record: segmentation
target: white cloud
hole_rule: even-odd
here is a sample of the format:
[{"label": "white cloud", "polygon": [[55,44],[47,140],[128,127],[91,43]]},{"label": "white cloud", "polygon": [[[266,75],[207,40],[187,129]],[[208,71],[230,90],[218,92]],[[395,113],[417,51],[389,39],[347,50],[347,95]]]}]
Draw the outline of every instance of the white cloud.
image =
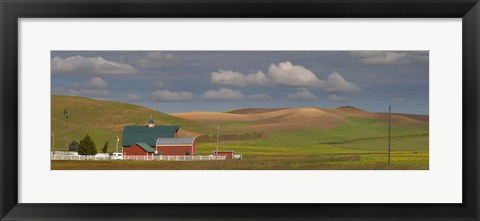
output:
[{"label": "white cloud", "polygon": [[129,93],[127,96],[127,100],[132,102],[136,102],[143,101],[143,97],[137,94],[133,93]]},{"label": "white cloud", "polygon": [[91,89],[99,90],[106,89],[107,89],[107,86],[106,81],[99,77],[95,77],[86,82],[86,88]]},{"label": "white cloud", "polygon": [[333,94],[329,96],[329,100],[335,102],[344,102],[350,100],[346,97],[340,96]]},{"label": "white cloud", "polygon": [[106,81],[99,77],[95,77],[91,79],[80,85],[74,85],[72,89],[69,91],[71,95],[77,96],[81,96],[99,98],[103,98],[108,96],[108,87]]},{"label": "white cloud", "polygon": [[170,62],[175,60],[175,58],[172,54],[163,52],[152,52],[147,54],[142,58],[138,59],[137,62],[140,66],[140,67],[147,68],[158,68],[163,67],[169,63]]},{"label": "white cloud", "polygon": [[182,92],[174,92],[167,90],[158,90],[151,93],[151,99],[154,101],[185,101],[192,100],[193,98],[193,94],[190,92],[180,91]]},{"label": "white cloud", "polygon": [[245,99],[245,97],[242,93],[241,91],[229,89],[227,88],[221,88],[218,90],[209,90],[205,92],[202,96],[202,99],[206,100],[217,101],[227,101],[240,100]]},{"label": "white cloud", "polygon": [[358,51],[349,53],[354,57],[359,58],[362,63],[367,64],[384,64],[388,65],[407,64],[421,64],[428,63],[429,59],[429,55],[428,52],[419,51],[403,52],[381,51]]},{"label": "white cloud", "polygon": [[336,72],[332,72],[327,78],[327,79],[323,85],[322,90],[329,92],[353,92],[362,90],[355,84],[347,81],[338,73]]},{"label": "white cloud", "polygon": [[418,102],[417,101],[413,99],[409,99],[401,97],[398,97],[394,99],[397,103],[398,102],[411,105],[418,104]]},{"label": "white cloud", "polygon": [[344,79],[339,73],[334,72],[329,75],[326,80],[321,80],[311,71],[304,67],[299,65],[295,65],[288,61],[287,61],[276,64],[270,64],[268,75],[266,75],[260,71],[256,73],[244,74],[238,72],[221,70],[211,73],[211,81],[213,84],[234,86],[244,86],[253,85],[262,86],[274,84],[283,86],[305,88],[317,88],[324,91],[331,92],[353,92],[362,90],[357,85]]},{"label": "white cloud", "polygon": [[303,67],[304,66],[294,65],[288,61],[284,62],[281,62],[277,65],[271,64],[269,68],[269,77],[276,83],[282,85],[288,86],[309,87],[321,87],[323,83],[313,72]]},{"label": "white cloud", "polygon": [[299,91],[288,95],[286,98],[288,99],[295,100],[305,100],[303,101],[312,100],[316,100],[319,98],[308,90],[303,88],[301,89],[299,89]]},{"label": "white cloud", "polygon": [[137,73],[135,68],[128,64],[124,64],[107,60],[101,57],[92,57],[75,56],[66,58],[56,57],[52,59],[51,65],[51,69],[53,73],[78,74],[133,74]]},{"label": "white cloud", "polygon": [[263,72],[259,71],[257,73],[243,74],[241,73],[228,70],[219,70],[219,71],[211,73],[211,82],[215,84],[221,85],[232,86],[238,86],[257,85],[264,86],[262,85],[267,85],[269,80],[265,75]]}]

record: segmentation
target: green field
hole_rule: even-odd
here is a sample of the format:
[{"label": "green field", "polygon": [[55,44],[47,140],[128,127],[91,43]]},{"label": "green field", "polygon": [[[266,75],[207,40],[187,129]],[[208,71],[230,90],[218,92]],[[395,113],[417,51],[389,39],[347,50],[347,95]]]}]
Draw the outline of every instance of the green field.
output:
[{"label": "green field", "polygon": [[423,170],[428,169],[428,153],[402,152],[394,152],[392,155],[392,164],[389,169],[386,163],[387,159],[386,154],[382,153],[358,152],[356,153],[334,154],[319,154],[311,155],[297,154],[292,156],[286,155],[255,155],[251,155],[242,160],[216,161],[57,161],[52,161],[52,169],[57,170],[130,170],[134,169],[141,170],[203,170],[207,169],[214,170],[317,170],[382,170],[386,169],[399,170]]},{"label": "green field", "polygon": [[[387,168],[388,124],[385,120],[370,118],[347,117],[345,123],[329,128],[308,128],[277,131],[264,131],[265,136],[261,138],[247,141],[220,141],[219,150],[233,150],[238,154],[243,154],[243,160],[215,161],[172,162],[156,161],[52,161],[52,169],[98,169],[103,170],[117,169],[121,170],[140,169],[182,169],[186,170],[205,169],[242,169],[246,170],[257,169],[263,170],[278,169],[310,170],[314,169],[335,170],[397,169],[422,170],[429,169],[429,127],[428,122],[414,123],[393,122],[391,129],[392,138],[391,143],[391,167]],[[72,112],[69,122],[69,139],[79,139],[89,133],[97,144],[99,150],[106,140],[110,143],[109,151],[113,152],[115,145],[115,131],[121,132],[124,125],[145,125],[151,114],[159,125],[179,125],[186,135],[190,133],[212,135],[216,133],[216,122],[199,122],[182,119],[146,108],[124,103],[105,101],[97,101],[92,99],[62,96],[52,96],[52,133],[56,134],[55,150],[64,149],[65,143],[63,109],[67,108]],[[249,123],[239,122],[223,122],[221,126],[221,134],[228,134],[249,132],[248,127]],[[216,143],[197,143],[198,155],[210,155],[216,149]]]}]

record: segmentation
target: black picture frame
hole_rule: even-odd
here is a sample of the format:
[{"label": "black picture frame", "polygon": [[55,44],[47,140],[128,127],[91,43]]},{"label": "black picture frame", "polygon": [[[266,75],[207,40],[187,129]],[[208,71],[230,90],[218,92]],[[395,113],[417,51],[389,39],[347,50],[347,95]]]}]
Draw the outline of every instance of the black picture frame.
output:
[{"label": "black picture frame", "polygon": [[[304,220],[440,220],[479,220],[479,146],[478,113],[480,45],[480,5],[477,0],[371,0],[364,1],[354,0],[243,0],[145,0],[141,1],[129,0],[110,1],[74,0],[0,0],[1,29],[0,90],[1,113],[0,118],[0,152],[1,156],[0,169],[0,210],[1,220],[192,220],[269,220],[273,219]],[[18,18],[75,18],[77,17],[102,18],[170,17],[209,17],[216,18],[239,17],[277,18],[314,17],[429,18],[438,18],[451,17],[462,18],[463,64],[463,155],[463,203],[459,204],[30,204],[18,203],[18,155],[17,151],[18,123]]]}]

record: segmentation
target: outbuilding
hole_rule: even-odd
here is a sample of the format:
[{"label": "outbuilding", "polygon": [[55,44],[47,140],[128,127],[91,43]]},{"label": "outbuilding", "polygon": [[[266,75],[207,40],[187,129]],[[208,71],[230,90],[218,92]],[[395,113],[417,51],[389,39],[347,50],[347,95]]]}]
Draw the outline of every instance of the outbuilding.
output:
[{"label": "outbuilding", "polygon": [[155,151],[149,145],[145,143],[138,143],[126,148],[124,146],[124,153],[123,151],[124,156],[153,156]]},{"label": "outbuilding", "polygon": [[234,151],[232,150],[219,150],[217,154],[217,151],[214,151],[214,156],[217,156],[218,153],[218,156],[225,156],[227,160],[228,159],[234,159],[235,155]]},{"label": "outbuilding", "polygon": [[196,154],[196,143],[195,138],[158,138],[156,142],[155,151],[158,155],[171,156],[178,156],[191,155]]}]

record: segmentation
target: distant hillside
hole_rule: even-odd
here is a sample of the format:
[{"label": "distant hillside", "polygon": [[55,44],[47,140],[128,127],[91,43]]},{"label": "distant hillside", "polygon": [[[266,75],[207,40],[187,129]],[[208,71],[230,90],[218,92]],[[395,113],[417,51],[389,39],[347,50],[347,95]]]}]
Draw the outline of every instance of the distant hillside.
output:
[{"label": "distant hillside", "polygon": [[[309,128],[330,128],[347,123],[347,118],[363,118],[377,120],[388,120],[388,115],[381,113],[374,113],[352,107],[346,106],[332,109],[315,107],[287,108],[249,108],[229,111],[224,113],[218,112],[193,112],[175,113],[171,115],[188,120],[198,122],[212,122],[235,123],[243,123],[243,128],[255,131],[279,131]],[[428,123],[428,116],[424,115],[400,114],[391,114],[392,123],[399,124],[419,124]]]},{"label": "distant hillside", "polygon": [[146,125],[151,115],[158,125],[182,125],[180,132],[180,136],[188,136],[193,134],[190,130],[196,130],[197,125],[187,120],[182,119],[151,109],[135,105],[125,103],[92,99],[82,97],[51,95],[51,133],[55,135],[55,150],[61,150],[65,149],[65,118],[63,113],[65,108],[69,110],[70,114],[68,121],[68,144],[72,140],[80,141],[86,134],[89,134],[95,142],[99,151],[102,148],[105,142],[109,142],[109,151],[114,152],[116,143],[115,139],[117,131],[121,139],[124,125]]}]

